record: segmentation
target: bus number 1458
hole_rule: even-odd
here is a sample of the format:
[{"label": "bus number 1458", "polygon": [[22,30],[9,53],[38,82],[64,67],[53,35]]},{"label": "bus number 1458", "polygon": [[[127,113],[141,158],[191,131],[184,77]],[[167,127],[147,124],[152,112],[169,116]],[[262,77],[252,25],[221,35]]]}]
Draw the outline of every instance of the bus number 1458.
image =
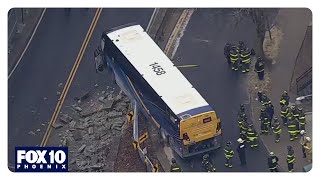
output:
[{"label": "bus number 1458", "polygon": [[157,75],[161,75],[166,73],[160,65],[156,62],[155,63],[148,65],[151,66],[153,70]]}]

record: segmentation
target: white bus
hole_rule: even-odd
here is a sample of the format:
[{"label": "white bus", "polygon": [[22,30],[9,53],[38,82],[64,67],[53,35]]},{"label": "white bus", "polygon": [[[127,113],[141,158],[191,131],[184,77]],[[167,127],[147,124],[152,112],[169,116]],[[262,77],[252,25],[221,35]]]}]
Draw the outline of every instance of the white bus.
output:
[{"label": "white bus", "polygon": [[140,25],[125,25],[123,26],[114,28],[102,34],[101,46],[103,63],[113,72],[117,84],[126,94],[130,99],[138,101],[139,109],[145,116],[156,124],[162,136],[170,145],[173,150],[182,157],[187,157],[210,151],[219,147],[221,143],[221,127],[220,120],[213,109],[163,52],[144,30]]}]

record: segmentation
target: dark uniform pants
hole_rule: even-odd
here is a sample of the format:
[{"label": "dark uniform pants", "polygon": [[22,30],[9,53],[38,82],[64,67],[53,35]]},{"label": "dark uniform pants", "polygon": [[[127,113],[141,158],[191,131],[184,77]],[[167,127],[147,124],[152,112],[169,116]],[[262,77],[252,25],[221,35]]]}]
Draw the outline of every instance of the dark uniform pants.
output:
[{"label": "dark uniform pants", "polygon": [[262,72],[258,72],[258,74],[259,80],[263,80],[264,78],[264,71],[260,71]]},{"label": "dark uniform pants", "polygon": [[232,70],[233,70],[237,71],[239,68],[239,60],[235,60],[237,61],[231,61],[232,65]]},{"label": "dark uniform pants", "polygon": [[270,172],[279,172],[277,168],[278,167],[271,167],[273,168],[269,168]]},{"label": "dark uniform pants", "polygon": [[289,172],[292,172],[294,168],[294,164],[292,163],[288,163],[288,168]]},{"label": "dark uniform pants", "polygon": [[226,157],[226,161],[225,166],[230,167],[231,169],[232,165],[232,156],[231,158],[229,157],[230,158]]},{"label": "dark uniform pants", "polygon": [[249,72],[250,70],[250,62],[242,62],[241,65],[242,69],[241,67],[243,73]]},{"label": "dark uniform pants", "polygon": [[280,141],[280,133],[275,133],[275,141],[276,143]]},{"label": "dark uniform pants", "polygon": [[287,125],[287,118],[282,116],[281,116],[283,123],[284,126]]}]

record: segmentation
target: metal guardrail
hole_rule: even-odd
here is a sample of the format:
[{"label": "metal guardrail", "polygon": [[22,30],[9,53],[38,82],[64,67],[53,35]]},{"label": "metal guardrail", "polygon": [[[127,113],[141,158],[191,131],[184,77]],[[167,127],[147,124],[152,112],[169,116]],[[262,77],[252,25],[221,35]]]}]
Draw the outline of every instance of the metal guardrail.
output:
[{"label": "metal guardrail", "polygon": [[133,115],[133,138],[134,142],[133,144],[136,149],[137,149],[140,159],[145,163],[147,173],[148,172],[158,172],[159,170],[158,164],[152,162],[148,156],[147,147],[144,147],[142,150],[140,144],[141,141],[139,137],[139,133],[138,120],[139,120],[138,113],[138,109],[136,101],[133,101],[132,104],[134,110]]}]

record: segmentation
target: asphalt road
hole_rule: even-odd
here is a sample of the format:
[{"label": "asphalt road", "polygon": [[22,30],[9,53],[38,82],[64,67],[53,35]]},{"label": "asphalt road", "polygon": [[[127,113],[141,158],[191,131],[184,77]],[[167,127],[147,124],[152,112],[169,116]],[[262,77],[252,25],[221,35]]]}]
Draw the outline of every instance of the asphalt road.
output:
[{"label": "asphalt road", "polygon": [[[231,71],[226,62],[223,53],[223,49],[226,42],[236,43],[240,40],[244,40],[248,47],[252,49],[256,36],[255,27],[249,19],[245,19],[235,26],[233,17],[229,15],[231,10],[211,9],[198,9],[193,15],[185,31],[174,59],[176,65],[191,64],[196,64],[201,66],[197,68],[181,68],[182,72],[186,77],[214,109],[222,120],[222,131],[224,142],[228,141],[232,141],[235,154],[233,161],[233,168],[227,168],[224,166],[225,160],[222,148],[212,153],[211,157],[215,163],[217,171],[224,172],[231,172],[229,171],[239,172],[243,171],[248,172],[255,172],[268,171],[266,162],[268,154],[264,146],[260,144],[260,148],[253,150],[247,148],[247,166],[240,166],[240,162],[236,150],[238,144],[236,141],[239,137],[239,132],[237,124],[237,114],[240,104],[248,101],[248,96],[246,86],[246,75]],[[201,166],[202,155],[183,160],[178,157],[178,161],[181,165],[184,171],[202,171]]]},{"label": "asphalt road", "polygon": [[[63,9],[47,9],[47,10],[30,45],[16,70],[12,75],[8,81],[8,158],[9,164],[14,164],[14,146],[32,146],[39,145],[52,115],[58,99],[57,91],[61,92],[70,72],[89,27],[96,9],[72,9],[68,16]],[[110,78],[95,73],[93,58],[93,51],[99,43],[101,34],[104,30],[110,28],[127,23],[136,22],[141,24],[145,29],[151,16],[153,9],[104,9],[101,14],[100,18],[82,60],[66,99],[65,103],[70,102],[74,96],[91,87],[95,84],[110,82]],[[31,135],[27,133],[33,130],[37,135]],[[63,86],[58,87],[58,83],[63,83]],[[40,132],[36,131],[40,128]]]}]

